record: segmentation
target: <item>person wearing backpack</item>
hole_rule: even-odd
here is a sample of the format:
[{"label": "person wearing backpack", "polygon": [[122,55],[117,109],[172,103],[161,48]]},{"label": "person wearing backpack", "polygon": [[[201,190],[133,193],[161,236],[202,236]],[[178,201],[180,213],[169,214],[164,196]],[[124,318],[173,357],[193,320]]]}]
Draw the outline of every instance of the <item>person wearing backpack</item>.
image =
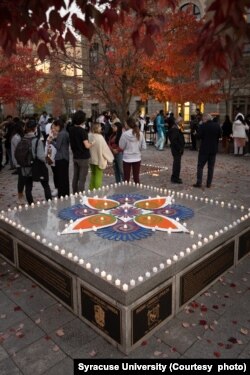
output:
[{"label": "person wearing backpack", "polygon": [[[30,205],[34,202],[32,194],[33,183],[32,172],[32,163],[35,156],[40,160],[45,163],[45,156],[44,147],[42,141],[36,137],[36,131],[37,125],[34,120],[29,120],[25,127],[25,134],[24,136],[16,147],[15,157],[17,161],[21,168],[21,174],[22,174],[25,187],[25,193],[28,204]],[[48,178],[43,178],[45,179],[40,179],[40,183],[41,183],[43,187],[46,200],[52,199]]]}]

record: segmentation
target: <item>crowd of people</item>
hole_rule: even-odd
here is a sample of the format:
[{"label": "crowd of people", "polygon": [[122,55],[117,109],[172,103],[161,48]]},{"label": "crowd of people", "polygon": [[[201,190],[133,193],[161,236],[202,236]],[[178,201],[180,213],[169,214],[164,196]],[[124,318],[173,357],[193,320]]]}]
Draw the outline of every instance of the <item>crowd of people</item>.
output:
[{"label": "crowd of people", "polygon": [[[0,171],[3,167],[3,144],[5,151],[5,165],[9,164],[13,174],[17,174],[18,181],[17,186],[18,204],[25,204],[24,194],[29,205],[33,203],[32,189],[34,180],[32,176],[32,159],[37,158],[48,168],[52,170],[54,188],[51,190],[49,182],[49,173],[43,175],[39,180],[43,187],[45,199],[49,200],[56,196],[62,197],[70,194],[70,189],[74,193],[101,188],[103,179],[103,173],[108,164],[113,165],[114,177],[117,183],[124,181],[129,182],[132,174],[134,183],[140,183],[140,171],[142,151],[147,149],[145,135],[151,120],[140,113],[137,118],[128,116],[125,122],[121,122],[116,111],[109,112],[105,111],[94,121],[90,122],[86,120],[86,115],[82,110],[78,110],[73,115],[69,123],[65,124],[61,118],[54,118],[44,111],[39,118],[27,117],[21,120],[16,117],[8,116],[0,125]],[[195,187],[202,187],[203,170],[206,163],[208,168],[206,185],[209,189],[212,184],[215,163],[219,140],[221,137],[223,150],[227,154],[230,150],[230,144],[233,143],[234,155],[249,155],[249,134],[250,116],[245,116],[239,112],[232,123],[228,115],[221,126],[217,118],[207,114],[202,114],[198,108],[195,114],[191,115],[190,124],[191,150],[198,150],[197,173]],[[162,151],[169,140],[173,160],[171,178],[172,183],[181,184],[181,161],[185,146],[184,131],[184,120],[180,112],[176,119],[173,113],[164,114],[164,110],[160,110],[156,117],[152,120],[151,125],[156,136],[154,145],[157,151]],[[31,158],[30,165],[24,165],[17,161],[17,154],[18,144],[23,140],[30,140],[30,148]],[[73,178],[70,184],[69,173],[70,149],[73,157]],[[86,181],[90,170],[89,186],[86,188]]]}]

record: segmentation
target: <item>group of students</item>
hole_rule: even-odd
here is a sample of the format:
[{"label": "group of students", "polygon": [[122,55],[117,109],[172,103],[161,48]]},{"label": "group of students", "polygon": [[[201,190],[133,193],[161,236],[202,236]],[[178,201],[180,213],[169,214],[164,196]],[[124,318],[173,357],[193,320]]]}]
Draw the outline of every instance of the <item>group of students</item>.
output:
[{"label": "group of students", "polygon": [[33,187],[32,168],[20,166],[15,158],[15,151],[19,142],[24,138],[30,139],[32,155],[42,161],[47,167],[52,169],[55,189],[51,191],[48,178],[44,177],[39,180],[43,187],[46,201],[55,196],[62,197],[70,194],[69,167],[70,147],[73,155],[73,169],[72,192],[75,193],[84,191],[89,168],[90,166],[90,178],[88,190],[99,189],[102,185],[103,173],[109,163],[113,165],[114,173],[116,182],[129,181],[132,170],[134,182],[139,183],[140,168],[141,160],[141,151],[146,148],[146,142],[143,134],[139,129],[134,118],[128,118],[123,127],[117,115],[110,125],[111,131],[107,140],[103,133],[103,128],[101,122],[93,122],[88,132],[86,129],[86,116],[83,111],[79,110],[73,114],[71,125],[67,127],[61,119],[52,119],[52,121],[44,121],[41,129],[41,124],[33,119],[28,119],[25,123],[21,121],[17,121],[13,128],[11,144],[12,148],[12,162],[17,171],[18,177],[18,204],[24,204],[24,190],[28,205],[33,203],[32,189]]}]

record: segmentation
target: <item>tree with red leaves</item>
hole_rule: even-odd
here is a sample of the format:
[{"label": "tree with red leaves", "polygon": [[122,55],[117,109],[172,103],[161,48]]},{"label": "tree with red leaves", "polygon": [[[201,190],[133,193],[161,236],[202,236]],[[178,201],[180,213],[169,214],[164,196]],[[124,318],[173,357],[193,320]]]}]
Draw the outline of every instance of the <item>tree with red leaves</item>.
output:
[{"label": "tree with red leaves", "polygon": [[17,54],[10,57],[9,58],[2,54],[0,54],[0,102],[2,103],[15,104],[19,115],[25,114],[27,107],[30,103],[40,105],[45,103],[49,99],[49,95],[46,91],[43,78],[44,78],[44,74],[36,68],[36,61],[32,49],[25,47],[18,47]]},{"label": "tree with red leaves", "polygon": [[153,57],[145,59],[145,64],[149,70],[151,78],[149,84],[151,90],[154,97],[161,101],[169,101],[183,104],[187,102],[199,103],[204,102],[218,102],[223,97],[219,94],[220,80],[205,82],[200,82],[200,59],[196,49],[198,36],[203,26],[203,21],[199,21],[192,15],[188,12],[178,11],[171,16],[169,21],[162,30],[161,34],[156,36],[156,41],[157,47]]},{"label": "tree with red leaves", "polygon": [[[67,43],[75,45],[76,39],[69,26],[69,21],[76,31],[90,40],[95,33],[96,27],[101,27],[105,31],[112,31],[115,23],[124,19],[124,15],[132,11],[136,13],[136,20],[131,31],[131,37],[135,46],[144,49],[150,56],[155,50],[155,36],[168,19],[168,15],[161,11],[157,13],[152,12],[152,4],[158,4],[160,9],[167,7],[174,9],[179,0],[68,0],[68,8],[63,0],[48,0],[44,1],[26,0],[5,0],[0,2],[0,45],[7,54],[12,54],[19,43],[26,45],[30,42],[37,46],[38,55],[42,59],[49,54],[51,49],[60,48],[63,52]],[[236,61],[238,56],[242,55],[245,43],[250,40],[250,30],[245,15],[247,8],[250,8],[250,0],[213,0],[207,12],[207,20],[200,35],[198,48],[203,64],[204,79],[210,75],[214,67],[227,71],[229,67],[227,61]],[[75,10],[72,15],[69,9],[73,2],[81,10],[83,17]],[[140,33],[143,28],[144,32]]]}]

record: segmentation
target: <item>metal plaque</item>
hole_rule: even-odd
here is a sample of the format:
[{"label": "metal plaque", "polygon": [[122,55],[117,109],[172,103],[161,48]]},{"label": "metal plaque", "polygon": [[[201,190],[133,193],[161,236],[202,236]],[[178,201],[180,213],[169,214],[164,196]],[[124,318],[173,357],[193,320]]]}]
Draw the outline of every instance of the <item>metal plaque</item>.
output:
[{"label": "metal plaque", "polygon": [[14,263],[14,244],[12,238],[2,232],[0,232],[0,245],[1,243],[0,250],[0,254],[1,254],[8,259],[13,263]]},{"label": "metal plaque", "polygon": [[210,256],[201,262],[183,275],[180,279],[180,306],[184,304],[218,277],[234,264],[234,249],[235,243],[232,241]]},{"label": "metal plaque", "polygon": [[250,252],[250,229],[249,231],[245,233],[239,237],[239,244],[238,259],[240,259],[246,255],[246,254]]},{"label": "metal plaque", "polygon": [[90,322],[97,327],[104,333],[120,344],[121,342],[121,313],[119,309],[108,302],[96,294],[82,286],[81,289],[81,312],[82,316]]},{"label": "metal plaque", "polygon": [[60,270],[49,262],[47,262],[43,259],[31,252],[26,248],[18,243],[18,251],[19,267],[57,297],[68,305],[73,308],[73,293],[72,286],[73,282],[72,277]]},{"label": "metal plaque", "polygon": [[168,285],[168,286],[161,290],[156,294],[152,296],[140,305],[131,311],[132,325],[132,345],[145,336],[149,332],[167,318],[172,312],[172,285]]}]

